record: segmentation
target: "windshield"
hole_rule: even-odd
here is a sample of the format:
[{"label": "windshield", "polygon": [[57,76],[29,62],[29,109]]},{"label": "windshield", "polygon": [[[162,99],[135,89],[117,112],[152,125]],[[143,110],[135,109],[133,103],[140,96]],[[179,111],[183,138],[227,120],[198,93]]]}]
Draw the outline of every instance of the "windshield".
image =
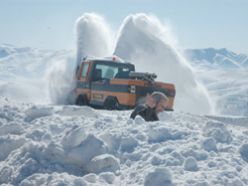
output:
[{"label": "windshield", "polygon": [[108,62],[98,62],[95,66],[95,68],[93,74],[93,81],[96,81],[106,79],[115,79],[113,78],[128,79],[129,77],[129,73],[132,71],[134,71],[134,66],[131,64],[127,64]]}]

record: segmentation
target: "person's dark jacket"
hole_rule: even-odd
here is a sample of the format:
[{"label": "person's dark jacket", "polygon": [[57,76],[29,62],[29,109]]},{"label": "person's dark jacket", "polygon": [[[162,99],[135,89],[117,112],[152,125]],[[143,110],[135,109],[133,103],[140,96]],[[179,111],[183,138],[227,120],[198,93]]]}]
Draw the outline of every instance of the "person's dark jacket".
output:
[{"label": "person's dark jacket", "polygon": [[149,106],[145,105],[138,105],[131,114],[130,118],[134,119],[137,115],[139,115],[143,118],[144,118],[145,121],[158,121],[159,119],[155,110],[155,108],[150,108]]}]

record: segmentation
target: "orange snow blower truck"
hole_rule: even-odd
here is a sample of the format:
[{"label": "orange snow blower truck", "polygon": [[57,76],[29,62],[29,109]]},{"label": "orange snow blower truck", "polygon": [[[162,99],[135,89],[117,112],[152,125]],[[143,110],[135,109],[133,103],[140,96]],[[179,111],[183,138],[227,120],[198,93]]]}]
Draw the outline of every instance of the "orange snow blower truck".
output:
[{"label": "orange snow blower truck", "polygon": [[169,100],[168,108],[166,110],[173,111],[173,106],[175,95],[175,88],[173,84],[164,83],[155,81],[156,75],[149,73],[143,73],[135,72],[135,67],[133,64],[122,61],[114,57],[110,59],[94,59],[84,58],[80,65],[77,67],[76,74],[77,83],[75,91],[76,101],[76,105],[87,105],[91,106],[95,108],[102,108],[110,110],[116,110],[131,109],[135,107],[146,95],[155,91],[159,91],[163,93],[168,96]]}]

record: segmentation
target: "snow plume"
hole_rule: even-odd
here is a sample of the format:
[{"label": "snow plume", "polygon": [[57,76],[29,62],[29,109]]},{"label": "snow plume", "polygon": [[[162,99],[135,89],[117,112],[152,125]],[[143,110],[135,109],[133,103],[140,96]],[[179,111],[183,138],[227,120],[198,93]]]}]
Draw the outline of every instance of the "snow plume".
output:
[{"label": "snow plume", "polygon": [[50,51],[43,51],[35,49],[27,48],[17,48],[10,46],[3,46],[3,48],[9,51],[8,55],[0,59],[0,95],[4,96],[17,101],[26,102],[40,103],[44,104],[49,102],[49,96],[46,88],[47,82],[45,78],[44,73],[49,65],[52,59],[57,58],[58,54]]},{"label": "snow plume", "polygon": [[16,101],[25,102],[29,102],[39,104],[58,104],[65,103],[69,91],[72,90],[73,84],[74,70],[76,65],[76,61],[75,57],[70,59],[71,52],[67,51],[55,51],[41,50],[29,48],[16,48],[12,46],[3,46],[1,47],[7,51],[12,51],[7,53],[9,55],[0,58],[0,95],[7,97]]},{"label": "snow plume", "polygon": [[75,87],[75,74],[74,74],[76,67],[76,62],[75,58],[67,58],[63,59],[57,60],[55,62],[51,64],[51,66],[47,69],[46,74],[47,89],[49,94],[50,102],[56,104],[67,104],[74,101],[69,98],[73,95],[72,92]]},{"label": "snow plume", "polygon": [[79,17],[76,22],[77,42],[77,62],[79,63],[85,56],[104,57],[111,54],[111,49],[112,49],[111,45],[112,43],[111,32],[109,28],[107,23],[105,22],[104,18],[94,13],[86,13]]},{"label": "snow plume", "polygon": [[176,50],[171,43],[171,38],[167,34],[166,27],[154,16],[143,14],[134,14],[136,15],[131,15],[126,18],[123,23],[118,34],[118,38],[114,54],[126,60],[135,63],[137,71],[153,72],[158,74],[158,80],[175,84],[177,93],[175,104],[175,109],[195,113],[210,113],[212,110],[209,96],[203,86],[198,83],[190,66],[187,62]]}]

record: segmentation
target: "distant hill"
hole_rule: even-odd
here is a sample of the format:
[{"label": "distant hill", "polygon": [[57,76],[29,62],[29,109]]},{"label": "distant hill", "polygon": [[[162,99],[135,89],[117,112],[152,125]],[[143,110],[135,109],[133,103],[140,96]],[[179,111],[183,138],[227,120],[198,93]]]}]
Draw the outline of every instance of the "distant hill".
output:
[{"label": "distant hill", "polygon": [[27,53],[31,51],[32,51],[32,49],[28,47],[16,47],[12,45],[8,44],[1,44],[0,47],[0,58],[3,58],[8,56],[12,54],[16,54]]},{"label": "distant hill", "polygon": [[208,48],[204,49],[186,49],[184,52],[186,58],[192,63],[198,65],[210,66],[214,67],[227,68],[248,68],[248,56],[244,54],[237,54],[224,48],[220,49],[211,48]]}]

